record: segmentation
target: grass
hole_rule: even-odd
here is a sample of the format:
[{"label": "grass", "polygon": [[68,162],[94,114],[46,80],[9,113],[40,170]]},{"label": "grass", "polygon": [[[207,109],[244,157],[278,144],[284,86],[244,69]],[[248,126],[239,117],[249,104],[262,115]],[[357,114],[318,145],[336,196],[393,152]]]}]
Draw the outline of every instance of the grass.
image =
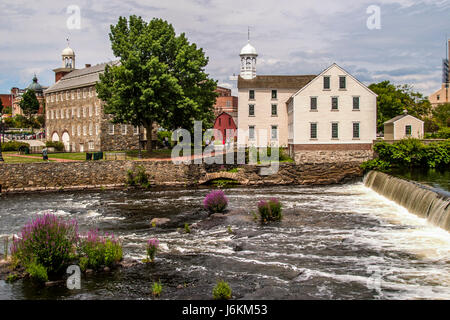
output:
[{"label": "grass", "polygon": [[[58,159],[77,160],[85,160],[86,158],[86,154],[84,153],[51,153],[53,154],[48,154],[49,159]],[[30,154],[30,156],[35,156],[42,157],[42,154]]]},{"label": "grass", "polygon": [[29,158],[27,158],[14,156],[14,154],[18,154],[18,152],[3,152],[2,155],[5,162],[6,163],[28,163],[45,162],[42,160],[42,156],[41,155],[39,159]]}]

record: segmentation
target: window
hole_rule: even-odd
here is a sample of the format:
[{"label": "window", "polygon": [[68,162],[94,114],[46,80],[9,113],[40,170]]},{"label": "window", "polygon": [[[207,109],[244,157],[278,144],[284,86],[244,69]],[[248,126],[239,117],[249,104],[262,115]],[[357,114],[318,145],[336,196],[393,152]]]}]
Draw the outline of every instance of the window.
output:
[{"label": "window", "polygon": [[66,118],[69,119],[70,117],[70,109],[68,109],[70,108],[66,109]]},{"label": "window", "polygon": [[317,97],[311,97],[310,100],[310,109],[313,110],[317,110]]},{"label": "window", "polygon": [[95,135],[98,136],[99,134],[99,124],[96,124],[95,127]]},{"label": "window", "polygon": [[74,107],[72,107],[72,117],[73,119],[76,115],[76,108]]},{"label": "window", "polygon": [[338,123],[332,123],[332,139],[338,139]]},{"label": "window", "polygon": [[140,127],[136,126],[134,128],[134,134],[137,135],[139,134],[139,128]]},{"label": "window", "polygon": [[360,123],[358,122],[354,122],[353,125],[353,138],[355,139],[359,139],[360,137]]},{"label": "window", "polygon": [[339,79],[339,89],[346,89],[346,77],[344,76],[340,76]]},{"label": "window", "polygon": [[330,88],[330,76],[324,76],[323,79],[324,80],[323,85],[323,89],[325,90],[329,90]]},{"label": "window", "polygon": [[87,117],[86,116],[86,107],[82,107],[83,113],[83,118]]},{"label": "window", "polygon": [[92,117],[93,115],[93,108],[91,104],[89,107],[89,117]]},{"label": "window", "polygon": [[75,91],[72,90],[71,93],[71,99],[74,100],[75,98]]},{"label": "window", "polygon": [[121,127],[121,131],[122,135],[126,135],[127,133],[127,126],[126,124],[122,124]]},{"label": "window", "polygon": [[83,98],[86,98],[86,89],[83,89]]},{"label": "window", "polygon": [[64,119],[64,114],[65,110],[63,109],[61,109],[61,119]]},{"label": "window", "polygon": [[231,101],[226,101],[226,105],[227,107],[231,107]]},{"label": "window", "polygon": [[251,100],[255,99],[255,94],[254,90],[249,90],[249,99]]},{"label": "window", "polygon": [[77,91],[77,99],[80,99],[81,94],[79,88]]},{"label": "window", "polygon": [[412,131],[412,129],[411,125],[406,125],[405,128],[405,134],[408,136],[410,136]]},{"label": "window", "polygon": [[272,99],[277,99],[277,90],[272,90],[272,94],[271,95]]},{"label": "window", "polygon": [[53,121],[54,117],[54,110],[51,110],[51,118]]},{"label": "window", "polygon": [[249,106],[249,116],[254,116],[255,114],[255,109],[253,104],[252,104],[250,105]]},{"label": "window", "polygon": [[96,105],[95,110],[95,114],[98,116],[100,112],[100,106],[98,105]]},{"label": "window", "polygon": [[255,138],[255,127],[253,126],[249,126],[249,140],[254,140]]},{"label": "window", "polygon": [[55,118],[58,119],[59,119],[59,109],[55,110]]},{"label": "window", "polygon": [[66,91],[66,100],[69,100],[69,91]]},{"label": "window", "polygon": [[93,134],[93,123],[90,123],[89,126],[89,135],[92,136]]},{"label": "window", "polygon": [[46,115],[46,119],[49,120],[50,118],[50,112],[51,111],[47,110]]},{"label": "window", "polygon": [[75,136],[75,127],[73,124],[71,127],[72,136]]},{"label": "window", "polygon": [[332,108],[330,109],[334,110],[338,110],[338,97],[332,97]]},{"label": "window", "polygon": [[276,104],[272,104],[271,109],[271,115],[273,116],[277,116],[277,106]]},{"label": "window", "polygon": [[86,136],[87,134],[87,127],[85,124],[83,127],[83,135]]},{"label": "window", "polygon": [[114,124],[109,124],[109,126],[108,131],[110,135],[113,135],[114,133]]},{"label": "window", "polygon": [[81,134],[81,125],[78,125],[77,130],[77,135],[80,136]]},{"label": "window", "polygon": [[437,100],[440,100],[440,95],[437,95]]},{"label": "window", "polygon": [[60,101],[59,100],[59,94],[56,94],[56,102]]},{"label": "window", "polygon": [[272,140],[276,140],[277,138],[277,126],[273,125],[272,127],[271,125],[271,138]]},{"label": "window", "polygon": [[77,117],[80,118],[80,107],[78,107],[77,110]]},{"label": "window", "polygon": [[353,97],[353,110],[359,110],[360,102],[360,97]]},{"label": "window", "polygon": [[88,144],[88,148],[89,150],[93,150],[94,148],[94,142],[93,141],[89,141]]},{"label": "window", "polygon": [[310,123],[310,138],[313,139],[317,139],[317,123]]}]

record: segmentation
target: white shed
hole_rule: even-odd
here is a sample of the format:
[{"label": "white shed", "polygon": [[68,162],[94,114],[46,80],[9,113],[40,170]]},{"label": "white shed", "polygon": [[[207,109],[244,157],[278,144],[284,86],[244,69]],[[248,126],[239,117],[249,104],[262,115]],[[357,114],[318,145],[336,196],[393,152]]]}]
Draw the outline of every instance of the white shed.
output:
[{"label": "white shed", "polygon": [[399,140],[410,137],[417,138],[423,138],[424,134],[424,122],[417,118],[407,114],[403,114],[395,117],[389,120],[384,123],[384,140]]}]

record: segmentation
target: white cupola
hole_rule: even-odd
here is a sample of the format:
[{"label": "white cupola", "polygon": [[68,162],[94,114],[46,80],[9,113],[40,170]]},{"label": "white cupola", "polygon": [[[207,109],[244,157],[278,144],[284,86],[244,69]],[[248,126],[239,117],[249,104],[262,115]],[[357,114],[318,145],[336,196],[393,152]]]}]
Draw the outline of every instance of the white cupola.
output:
[{"label": "white cupola", "polygon": [[69,47],[69,43],[67,47],[67,48],[64,49],[61,54],[62,56],[63,68],[74,69],[75,69],[75,54],[73,50]]},{"label": "white cupola", "polygon": [[240,75],[243,79],[252,79],[256,77],[256,59],[258,55],[255,48],[248,42],[242,49],[240,53],[241,62]]}]

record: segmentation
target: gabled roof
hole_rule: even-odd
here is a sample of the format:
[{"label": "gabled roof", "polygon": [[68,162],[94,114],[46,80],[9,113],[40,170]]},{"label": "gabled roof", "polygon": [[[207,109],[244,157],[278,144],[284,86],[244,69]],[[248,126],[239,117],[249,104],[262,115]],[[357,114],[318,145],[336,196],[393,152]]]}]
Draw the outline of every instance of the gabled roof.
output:
[{"label": "gabled roof", "polygon": [[242,89],[246,88],[251,89],[268,89],[272,88],[285,89],[300,89],[306,85],[317,76],[315,75],[259,75],[252,79],[244,79],[240,76],[238,76],[238,89]]},{"label": "gabled roof", "polygon": [[117,61],[113,61],[115,62],[104,63],[96,65],[91,67],[80,69],[75,70],[69,73],[64,76],[57,82],[44,91],[45,94],[49,93],[76,88],[92,85],[99,81],[99,74],[104,72],[105,68],[107,64],[112,65],[116,65],[120,63]]},{"label": "gabled roof", "polygon": [[313,82],[314,80],[318,79],[323,75],[327,73],[331,68],[336,67],[346,74],[347,75],[352,79],[358,83],[364,88],[372,94],[376,96],[379,96],[371,90],[365,85],[357,79],[351,75],[351,74],[335,63],[332,64],[332,65],[327,68],[318,75],[311,81],[297,92],[294,94],[293,94],[291,98],[297,95],[302,91],[309,86],[309,84]]},{"label": "gabled roof", "polygon": [[418,121],[423,122],[423,121],[411,115],[407,114],[404,114],[397,116],[383,123],[386,124],[393,123],[403,118],[408,117],[408,116],[413,118]]}]

